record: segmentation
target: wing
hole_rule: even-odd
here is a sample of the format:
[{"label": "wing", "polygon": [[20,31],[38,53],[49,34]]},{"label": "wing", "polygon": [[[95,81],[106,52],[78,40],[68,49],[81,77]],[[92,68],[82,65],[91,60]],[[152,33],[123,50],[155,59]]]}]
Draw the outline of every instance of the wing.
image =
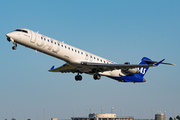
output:
[{"label": "wing", "polygon": [[51,72],[60,72],[64,73],[68,72],[77,73],[91,73],[102,72],[115,70],[120,69],[128,69],[142,67],[154,67],[159,65],[160,64],[165,64],[162,62],[166,59],[164,59],[158,62],[154,61],[152,63],[152,61],[146,64],[133,64],[135,65],[131,64],[107,64],[97,63],[85,62],[81,62],[81,65],[78,65],[78,67],[75,66],[68,63],[67,63],[60,67],[56,68],[54,68],[54,66],[48,71]]},{"label": "wing", "polygon": [[52,66],[52,68],[48,71],[51,72],[63,72],[61,73],[72,72],[73,73],[78,72],[78,71],[75,66],[71,65],[67,63],[62,66],[54,69],[54,66]]},{"label": "wing", "polygon": [[82,63],[83,66],[85,67],[85,66],[98,71],[99,72],[110,71],[120,69],[128,69],[129,67],[129,69],[133,68],[144,67],[152,67],[157,65],[151,64],[137,65],[123,64],[108,64],[94,63]]},{"label": "wing", "polygon": [[106,64],[96,63],[82,62],[82,66],[83,65],[87,67],[91,67],[91,69],[94,69],[99,72],[110,71],[120,69],[129,69],[143,67],[155,67],[162,63],[164,63],[162,62],[166,59],[164,59],[158,62],[153,61],[153,62],[145,64],[133,64],[135,65],[131,64]]}]

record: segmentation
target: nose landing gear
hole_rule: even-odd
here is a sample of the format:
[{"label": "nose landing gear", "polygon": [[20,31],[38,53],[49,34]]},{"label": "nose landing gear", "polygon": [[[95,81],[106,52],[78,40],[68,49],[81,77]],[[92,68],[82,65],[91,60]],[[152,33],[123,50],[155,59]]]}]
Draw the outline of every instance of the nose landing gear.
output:
[{"label": "nose landing gear", "polygon": [[13,46],[12,49],[15,50],[16,50],[16,47],[18,46]]},{"label": "nose landing gear", "polygon": [[14,50],[16,50],[17,46],[17,43],[13,41],[14,46],[11,48]]},{"label": "nose landing gear", "polygon": [[14,41],[15,40],[9,37],[7,37],[7,39],[9,42],[12,41],[14,45],[12,48],[14,50],[16,50],[17,46],[17,43]]}]

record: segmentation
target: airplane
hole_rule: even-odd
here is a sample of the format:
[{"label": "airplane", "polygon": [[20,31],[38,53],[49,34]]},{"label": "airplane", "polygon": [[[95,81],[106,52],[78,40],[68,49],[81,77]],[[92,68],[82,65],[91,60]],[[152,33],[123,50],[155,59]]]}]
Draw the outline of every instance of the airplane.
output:
[{"label": "airplane", "polygon": [[98,80],[102,77],[100,76],[105,76],[111,78],[120,82],[127,82],[140,83],[145,82],[147,81],[143,78],[150,66],[151,67],[155,67],[159,65],[160,64],[173,65],[175,64],[162,62],[166,59],[163,59],[159,61],[154,61],[144,56],[138,64],[132,64],[128,62],[126,62],[123,64],[118,64],[114,62],[96,55],[85,51],[62,42],[38,33],[28,29],[22,28],[20,28],[6,34],[7,39],[9,42],[12,41],[14,45],[11,49],[16,50],[17,46],[17,44],[23,45],[24,46],[35,50],[57,58],[62,60],[66,62],[65,64],[57,68],[56,69],[53,65],[49,71],[49,72],[53,72],[70,73],[68,72],[77,73],[74,80],[79,81],[83,80],[82,79],[82,73],[93,75],[94,80]]}]

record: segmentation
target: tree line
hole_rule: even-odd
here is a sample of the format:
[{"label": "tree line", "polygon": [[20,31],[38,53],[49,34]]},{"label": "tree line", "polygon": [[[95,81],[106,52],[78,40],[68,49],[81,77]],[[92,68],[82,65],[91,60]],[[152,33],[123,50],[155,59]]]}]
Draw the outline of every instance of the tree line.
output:
[{"label": "tree line", "polygon": [[[180,120],[180,116],[178,115],[177,114],[176,118],[173,119],[176,120],[176,119],[179,120]],[[170,116],[169,120],[173,120],[172,116],[171,118]]]}]

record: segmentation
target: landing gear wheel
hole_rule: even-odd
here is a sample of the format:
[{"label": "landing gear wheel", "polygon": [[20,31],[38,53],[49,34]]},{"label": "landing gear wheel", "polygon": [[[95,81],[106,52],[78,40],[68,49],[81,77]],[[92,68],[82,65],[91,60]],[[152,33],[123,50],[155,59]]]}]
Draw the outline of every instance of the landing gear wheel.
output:
[{"label": "landing gear wheel", "polygon": [[102,77],[98,74],[94,74],[93,78],[95,79],[93,80],[98,80]]},{"label": "landing gear wheel", "polygon": [[81,81],[82,80],[82,76],[80,75],[76,75],[75,78],[76,81]]},{"label": "landing gear wheel", "polygon": [[[12,39],[14,46],[11,48],[14,50],[16,50],[17,46],[17,43]],[[11,38],[10,37],[10,39],[11,39]]]},{"label": "landing gear wheel", "polygon": [[16,46],[13,46],[12,49],[15,50],[16,50]]}]

